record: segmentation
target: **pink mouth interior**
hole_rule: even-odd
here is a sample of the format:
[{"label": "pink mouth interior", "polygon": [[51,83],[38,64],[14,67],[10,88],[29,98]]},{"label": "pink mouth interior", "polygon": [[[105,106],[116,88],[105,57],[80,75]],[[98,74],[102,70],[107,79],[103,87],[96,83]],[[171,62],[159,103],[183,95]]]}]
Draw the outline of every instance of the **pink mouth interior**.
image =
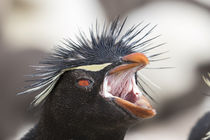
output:
[{"label": "pink mouth interior", "polygon": [[139,68],[137,67],[135,68],[134,68],[117,73],[109,75],[106,76],[104,82],[103,88],[101,92],[101,95],[104,97],[108,97],[112,96],[119,97],[132,103],[137,104],[137,102],[140,98],[142,94],[139,89],[137,85],[136,86],[135,73]]}]

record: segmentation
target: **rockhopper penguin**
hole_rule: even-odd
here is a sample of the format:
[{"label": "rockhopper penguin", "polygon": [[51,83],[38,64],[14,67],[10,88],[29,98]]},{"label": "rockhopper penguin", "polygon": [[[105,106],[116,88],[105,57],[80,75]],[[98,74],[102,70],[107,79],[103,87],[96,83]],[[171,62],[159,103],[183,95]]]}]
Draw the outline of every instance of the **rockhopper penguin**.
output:
[{"label": "rockhopper penguin", "polygon": [[[34,66],[38,72],[31,75],[36,78],[34,83],[25,91],[19,94],[29,93],[38,90],[43,90],[35,98],[31,105],[35,106],[42,104],[43,109],[40,120],[21,140],[123,140],[127,129],[132,125],[138,122],[138,120],[155,116],[156,112],[150,104],[147,98],[152,98],[147,92],[138,79],[142,78],[136,73],[151,62],[156,61],[156,57],[164,53],[158,53],[146,56],[146,53],[163,45],[159,44],[153,45],[150,43],[158,37],[147,38],[156,26],[150,28],[150,24],[140,28],[141,24],[133,26],[126,32],[122,35],[121,31],[125,23],[126,19],[121,22],[118,17],[110,24],[103,26],[103,29],[99,31],[97,23],[95,28],[90,31],[90,38],[81,33],[76,42],[70,39],[66,39],[63,43],[65,45],[56,48],[53,54],[41,62],[42,66]],[[150,30],[143,34],[146,28]]]}]

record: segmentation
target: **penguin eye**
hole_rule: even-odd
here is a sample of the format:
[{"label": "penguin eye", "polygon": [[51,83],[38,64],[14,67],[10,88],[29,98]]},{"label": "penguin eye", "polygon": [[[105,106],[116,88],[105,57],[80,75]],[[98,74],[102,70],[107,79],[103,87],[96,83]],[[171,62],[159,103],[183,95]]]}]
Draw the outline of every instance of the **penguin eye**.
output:
[{"label": "penguin eye", "polygon": [[87,79],[79,79],[77,82],[78,86],[83,87],[87,87],[91,86],[93,82],[91,80]]}]

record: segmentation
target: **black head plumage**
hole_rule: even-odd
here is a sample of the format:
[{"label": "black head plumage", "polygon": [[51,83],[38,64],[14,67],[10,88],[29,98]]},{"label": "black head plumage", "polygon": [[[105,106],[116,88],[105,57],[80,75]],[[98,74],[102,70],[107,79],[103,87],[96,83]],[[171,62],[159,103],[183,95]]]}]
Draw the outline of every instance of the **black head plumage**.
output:
[{"label": "black head plumage", "polygon": [[[110,24],[106,26],[105,22],[101,31],[100,32],[97,23],[95,29],[90,29],[90,39],[86,38],[88,37],[81,32],[76,42],[70,39],[64,39],[63,44],[56,47],[54,53],[43,61],[41,62],[42,66],[34,66],[38,73],[33,74],[29,76],[35,77],[34,83],[27,87],[28,89],[18,94],[30,93],[37,90],[44,89],[41,93],[36,96],[34,102],[33,100],[33,105],[37,105],[46,98],[53,88],[61,75],[66,71],[73,69],[77,69],[88,66],[92,65],[98,69],[103,68],[109,65],[113,62],[124,56],[135,52],[139,52],[143,53],[152,50],[164,44],[160,44],[153,46],[148,45],[155,39],[160,36],[156,36],[148,39],[145,39],[153,30],[156,26],[154,26],[147,31],[143,36],[139,37],[142,32],[147,28],[148,28],[150,24],[148,24],[139,29],[140,24],[132,26],[128,31],[121,35],[121,32],[126,21],[126,19],[121,23],[118,17]],[[149,58],[153,58],[164,53],[157,53],[147,57]]]}]

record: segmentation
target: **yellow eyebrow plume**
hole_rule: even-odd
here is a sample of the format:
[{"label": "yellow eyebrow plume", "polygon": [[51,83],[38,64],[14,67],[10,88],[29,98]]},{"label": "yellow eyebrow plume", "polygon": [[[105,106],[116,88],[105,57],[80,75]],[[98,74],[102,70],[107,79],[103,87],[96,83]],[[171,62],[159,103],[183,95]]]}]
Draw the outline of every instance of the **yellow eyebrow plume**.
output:
[{"label": "yellow eyebrow plume", "polygon": [[79,69],[90,71],[97,72],[95,71],[99,71],[112,64],[113,63],[105,63],[103,64],[99,64],[87,65],[81,66],[70,68],[65,69],[62,71],[65,71]]}]

